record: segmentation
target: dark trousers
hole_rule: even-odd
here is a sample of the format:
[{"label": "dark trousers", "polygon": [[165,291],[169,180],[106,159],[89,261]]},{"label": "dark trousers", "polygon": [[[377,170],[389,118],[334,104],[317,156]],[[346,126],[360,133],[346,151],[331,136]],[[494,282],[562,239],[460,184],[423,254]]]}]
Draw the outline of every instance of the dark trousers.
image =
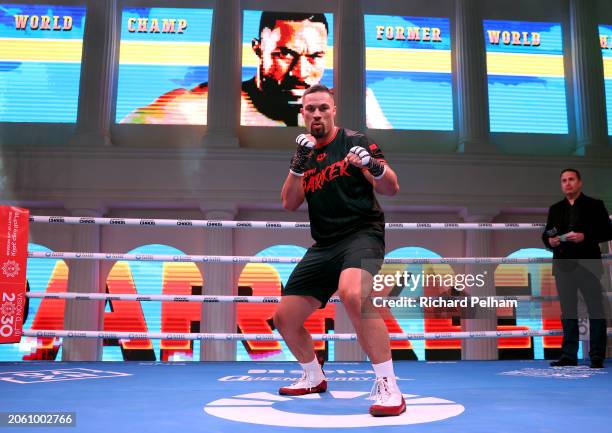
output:
[{"label": "dark trousers", "polygon": [[569,270],[556,269],[555,274],[556,285],[560,300],[561,310],[561,317],[563,332],[562,357],[575,361],[577,357],[579,338],[578,313],[577,307],[578,301],[577,293],[579,289],[585,301],[589,315],[590,333],[590,350],[589,355],[591,359],[605,360],[607,340],[607,326],[603,295],[599,275],[581,266],[577,266],[573,269]]}]

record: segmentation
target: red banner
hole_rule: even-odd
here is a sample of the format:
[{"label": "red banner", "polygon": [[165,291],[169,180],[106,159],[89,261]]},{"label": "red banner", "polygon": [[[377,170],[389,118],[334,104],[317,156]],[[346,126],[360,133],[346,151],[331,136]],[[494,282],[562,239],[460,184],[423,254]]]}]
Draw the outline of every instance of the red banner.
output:
[{"label": "red banner", "polygon": [[6,206],[0,206],[0,344],[20,342],[22,332],[26,286],[26,273],[28,238],[29,210]]}]

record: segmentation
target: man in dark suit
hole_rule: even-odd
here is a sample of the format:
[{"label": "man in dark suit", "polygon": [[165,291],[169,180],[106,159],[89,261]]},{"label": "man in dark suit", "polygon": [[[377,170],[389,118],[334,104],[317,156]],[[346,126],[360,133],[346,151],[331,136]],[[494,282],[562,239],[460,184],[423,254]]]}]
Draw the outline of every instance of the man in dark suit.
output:
[{"label": "man in dark suit", "polygon": [[606,300],[603,296],[600,278],[603,271],[599,243],[612,239],[612,231],[609,215],[602,201],[587,196],[581,192],[582,184],[580,173],[574,169],[566,169],[561,172],[561,188],[565,198],[550,207],[545,230],[542,236],[544,244],[553,250],[553,271],[560,300],[563,332],[562,354],[559,360],[551,362],[551,366],[577,366],[577,358],[579,334],[577,304],[577,294],[580,289],[587,306],[590,328],[590,368],[602,368],[606,353],[606,317],[604,304]]}]

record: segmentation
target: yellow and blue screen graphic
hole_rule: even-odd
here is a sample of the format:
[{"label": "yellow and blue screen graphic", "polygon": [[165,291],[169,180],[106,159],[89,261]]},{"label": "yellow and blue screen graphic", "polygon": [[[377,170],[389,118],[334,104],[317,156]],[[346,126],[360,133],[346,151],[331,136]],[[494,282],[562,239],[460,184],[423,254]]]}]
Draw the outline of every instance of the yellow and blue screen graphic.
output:
[{"label": "yellow and blue screen graphic", "polygon": [[568,134],[568,121],[563,53],[562,28],[560,23],[552,23],[484,20],[483,25],[487,58],[488,90],[490,117],[491,132]]},{"label": "yellow and blue screen graphic", "polygon": [[608,134],[612,136],[612,25],[599,25],[600,40],[600,44],[602,52],[603,60],[604,78],[606,97],[607,123],[608,125]]},{"label": "yellow and blue screen graphic", "polygon": [[0,4],[0,122],[25,122],[76,123],[77,116],[83,39],[86,10],[84,6],[71,6],[36,4],[5,4]]},{"label": "yellow and blue screen graphic", "polygon": [[198,86],[208,84],[209,54],[213,9],[161,8],[125,8],[122,14],[116,116],[116,123],[165,124],[189,124],[206,125],[207,94],[207,86],[201,88],[205,91],[197,91]]},{"label": "yellow and blue screen graphic", "polygon": [[366,77],[366,85],[367,123],[369,128],[382,129],[427,130],[454,130],[450,23],[448,18],[435,18],[374,15],[365,15]]}]

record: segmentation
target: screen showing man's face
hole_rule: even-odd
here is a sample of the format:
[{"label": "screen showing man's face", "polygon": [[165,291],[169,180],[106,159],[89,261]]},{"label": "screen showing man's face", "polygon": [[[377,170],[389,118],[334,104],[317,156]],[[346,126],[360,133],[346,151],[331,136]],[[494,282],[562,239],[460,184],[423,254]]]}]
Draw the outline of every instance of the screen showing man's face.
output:
[{"label": "screen showing man's face", "polygon": [[323,84],[329,88],[333,87],[333,30],[333,13],[301,13],[274,11],[264,11],[244,10],[243,15],[243,50],[241,106],[241,126],[304,126],[304,120],[300,113],[302,95],[306,89],[316,84]]},{"label": "screen showing man's face", "polygon": [[307,21],[293,21],[277,20],[274,29],[264,28],[260,36],[260,53],[261,57],[260,74],[262,82],[266,82],[265,86],[277,85],[280,91],[287,91],[298,97],[302,95],[305,89],[319,82],[324,72],[327,47],[327,32],[323,23]]}]

